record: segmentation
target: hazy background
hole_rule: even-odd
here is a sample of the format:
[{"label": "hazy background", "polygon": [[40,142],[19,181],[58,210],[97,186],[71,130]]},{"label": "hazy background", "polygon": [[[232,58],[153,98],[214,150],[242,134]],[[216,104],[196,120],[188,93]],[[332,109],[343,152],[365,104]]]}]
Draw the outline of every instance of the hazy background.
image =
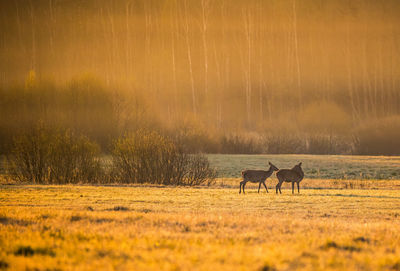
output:
[{"label": "hazy background", "polygon": [[101,144],[105,152],[112,140],[121,134],[144,126],[159,130],[183,142],[192,151],[232,153],[295,153],[400,154],[400,3],[395,0],[376,1],[312,0],[272,0],[268,1],[208,0],[132,0],[108,1],[102,0],[16,0],[0,2],[0,150],[4,153],[14,134],[39,120],[58,126],[64,126],[87,135]]}]

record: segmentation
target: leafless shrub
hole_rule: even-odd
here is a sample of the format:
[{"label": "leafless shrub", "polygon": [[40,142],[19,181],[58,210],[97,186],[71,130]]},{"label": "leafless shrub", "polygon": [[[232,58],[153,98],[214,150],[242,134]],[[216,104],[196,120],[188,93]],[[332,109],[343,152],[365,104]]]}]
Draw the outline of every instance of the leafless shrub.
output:
[{"label": "leafless shrub", "polygon": [[252,154],[259,154],[265,151],[264,147],[265,143],[255,138],[242,136],[235,134],[230,135],[224,135],[219,139],[220,151],[223,153],[231,153]]},{"label": "leafless shrub", "polygon": [[304,153],[306,149],[305,142],[305,141],[300,138],[300,137],[296,135],[282,134],[269,134],[265,136],[266,142],[265,144],[267,148],[267,153],[275,154],[296,153]]},{"label": "leafless shrub", "polygon": [[189,157],[189,169],[187,173],[187,184],[190,185],[199,185],[205,183],[209,186],[210,185],[212,185],[215,181],[216,175],[216,171],[212,168],[211,167],[208,160],[206,156],[199,154],[201,155],[193,155]]},{"label": "leafless shrub", "polygon": [[56,183],[72,183],[85,182],[89,183],[99,181],[102,176],[102,170],[97,157],[99,153],[99,149],[97,145],[89,140],[85,137],[75,137],[71,132],[65,131],[67,132],[60,133],[55,137],[50,156],[50,163],[51,167],[50,174],[50,181]]},{"label": "leafless shrub", "polygon": [[206,157],[201,155],[190,155],[184,152],[171,140],[155,132],[151,131],[139,130],[132,134],[126,136],[117,140],[114,145],[113,156],[113,169],[110,177],[116,182],[131,183],[148,183],[168,185],[198,185],[214,179],[216,173],[211,169]]},{"label": "leafless shrub", "polygon": [[22,182],[31,182],[41,184],[49,182],[49,175],[50,147],[52,140],[54,137],[54,131],[49,129],[42,124],[38,124],[38,125],[30,129],[29,132],[25,132],[14,138],[11,154],[7,156],[8,166],[10,172],[13,177]]},{"label": "leafless shrub", "polygon": [[400,136],[400,116],[398,115],[380,119],[374,121],[370,121],[363,124],[356,128],[354,134],[354,146],[356,154],[367,155],[365,154],[374,155],[396,155],[400,153],[400,141],[398,140]]},{"label": "leafless shrub", "polygon": [[7,157],[9,170],[12,176],[22,182],[30,182],[40,184],[60,184],[84,182],[87,183],[97,181],[102,177],[102,170],[99,162],[97,158],[99,151],[99,147],[85,137],[81,136],[76,136],[71,132],[67,130],[61,130],[39,124],[15,138],[11,154]]}]

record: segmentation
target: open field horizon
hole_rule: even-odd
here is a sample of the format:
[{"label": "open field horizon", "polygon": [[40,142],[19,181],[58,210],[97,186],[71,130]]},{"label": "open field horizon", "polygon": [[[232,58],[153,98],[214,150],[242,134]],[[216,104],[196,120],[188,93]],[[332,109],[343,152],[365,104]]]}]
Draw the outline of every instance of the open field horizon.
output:
[{"label": "open field horizon", "polygon": [[399,190],[326,190],[312,189],[302,190],[300,194],[292,195],[289,189],[284,189],[282,195],[260,193],[248,188],[246,195],[239,195],[237,189],[205,189],[170,187],[158,188],[152,187],[58,186],[1,185],[0,190],[0,260],[2,267],[14,270],[36,269],[41,270],[113,270],[212,270],[356,270],[398,270],[400,266],[400,234],[399,229],[400,205]]},{"label": "open field horizon", "polygon": [[[368,156],[346,155],[313,155],[283,154],[279,155],[275,154],[251,155],[243,154],[237,154],[233,155],[227,154],[206,154],[211,166],[217,170],[217,177],[222,178],[240,178],[242,169],[268,169],[268,162],[271,162],[279,168],[290,168],[295,164],[299,162],[303,162],[303,167],[307,178],[318,179],[338,179],[361,180],[396,180],[400,179],[400,156]],[[6,173],[6,158],[0,156],[0,174]],[[102,156],[102,162],[104,167],[110,167],[111,159],[109,156]],[[273,179],[275,174],[272,174]]]},{"label": "open field horizon", "polygon": [[400,156],[369,156],[347,155],[315,155],[303,154],[267,154],[257,155],[237,154],[233,155],[217,154],[208,154],[207,156],[211,165],[217,169],[218,176],[224,178],[231,178],[240,177],[240,172],[245,169],[268,169],[268,162],[272,163],[279,168],[291,168],[297,163],[302,162],[304,171],[307,178],[324,179],[355,179],[359,180],[372,179],[400,179]]}]

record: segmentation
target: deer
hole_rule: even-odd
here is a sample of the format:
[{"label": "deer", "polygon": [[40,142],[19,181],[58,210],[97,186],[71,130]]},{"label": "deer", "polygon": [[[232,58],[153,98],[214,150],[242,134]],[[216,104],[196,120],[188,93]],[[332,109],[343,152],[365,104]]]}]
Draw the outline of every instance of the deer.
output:
[{"label": "deer", "polygon": [[278,194],[278,189],[281,194],[282,194],[281,190],[281,186],[283,182],[291,182],[292,184],[292,194],[294,194],[294,185],[295,181],[297,183],[298,193],[300,193],[299,186],[300,180],[301,182],[304,177],[304,173],[301,167],[302,166],[302,162],[299,163],[292,168],[290,169],[282,169],[277,172],[276,175],[279,181],[277,185],[276,186],[276,194]]},{"label": "deer", "polygon": [[247,182],[258,183],[259,183],[258,192],[259,194],[260,190],[261,184],[263,184],[268,194],[268,189],[265,183],[266,179],[271,176],[274,171],[278,171],[279,169],[271,163],[269,162],[270,167],[268,171],[262,170],[243,170],[241,173],[243,179],[244,180],[240,182],[240,188],[239,195],[241,192],[243,187],[243,194],[245,194],[245,186]]}]

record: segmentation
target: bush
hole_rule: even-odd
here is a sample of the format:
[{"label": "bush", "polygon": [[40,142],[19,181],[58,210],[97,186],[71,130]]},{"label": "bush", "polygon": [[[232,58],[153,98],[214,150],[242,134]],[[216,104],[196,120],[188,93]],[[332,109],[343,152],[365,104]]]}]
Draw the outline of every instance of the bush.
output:
[{"label": "bush", "polygon": [[155,132],[140,130],[132,134],[126,136],[117,140],[114,145],[113,158],[113,167],[112,176],[115,182],[134,183],[148,183],[170,185],[197,185],[205,183],[207,181],[210,183],[215,177],[215,172],[211,169],[206,157],[199,155],[190,155],[184,152],[171,140]]},{"label": "bush", "polygon": [[60,184],[84,182],[88,183],[96,181],[102,176],[101,171],[100,163],[97,158],[99,151],[98,146],[82,136],[78,137],[68,130],[59,130],[39,124],[28,131],[16,137],[13,144],[12,152],[7,158],[11,175],[18,180],[24,182],[31,182],[39,184]]},{"label": "bush", "polygon": [[87,183],[97,182],[101,180],[102,174],[102,169],[99,160],[98,161],[99,148],[96,144],[90,141],[84,136],[77,137],[67,130],[66,132],[60,133],[55,136],[50,155],[50,182],[58,183],[59,184],[84,182]]},{"label": "bush", "polygon": [[400,155],[400,115],[393,116],[379,119],[374,121],[370,121],[360,125],[359,127],[355,129],[354,136],[354,142],[355,154],[366,155]]},{"label": "bush", "polygon": [[189,161],[189,170],[187,176],[187,184],[192,186],[193,185],[199,185],[205,183],[207,183],[208,186],[215,183],[216,172],[212,167],[211,169],[210,164],[206,156],[202,155],[203,154],[200,154],[196,155],[191,155]]},{"label": "bush", "polygon": [[306,153],[313,154],[350,154],[352,146],[351,147],[352,140],[350,137],[319,134],[308,135],[306,142]]},{"label": "bush", "polygon": [[209,128],[204,127],[199,120],[189,119],[185,119],[183,122],[171,127],[167,130],[165,134],[172,138],[174,142],[182,148],[185,152],[192,153],[206,152],[207,153],[217,152],[219,148],[219,144],[216,140],[212,138],[210,133]]},{"label": "bush", "polygon": [[235,135],[225,136],[225,135],[221,137],[220,141],[221,153],[238,154],[258,154],[262,153],[265,149],[265,147],[257,142],[252,138],[245,137],[243,136]]},{"label": "bush", "polygon": [[292,154],[305,153],[306,147],[305,141],[301,137],[297,135],[281,134],[267,134],[265,137],[266,145],[267,149],[267,153],[272,154]]}]

